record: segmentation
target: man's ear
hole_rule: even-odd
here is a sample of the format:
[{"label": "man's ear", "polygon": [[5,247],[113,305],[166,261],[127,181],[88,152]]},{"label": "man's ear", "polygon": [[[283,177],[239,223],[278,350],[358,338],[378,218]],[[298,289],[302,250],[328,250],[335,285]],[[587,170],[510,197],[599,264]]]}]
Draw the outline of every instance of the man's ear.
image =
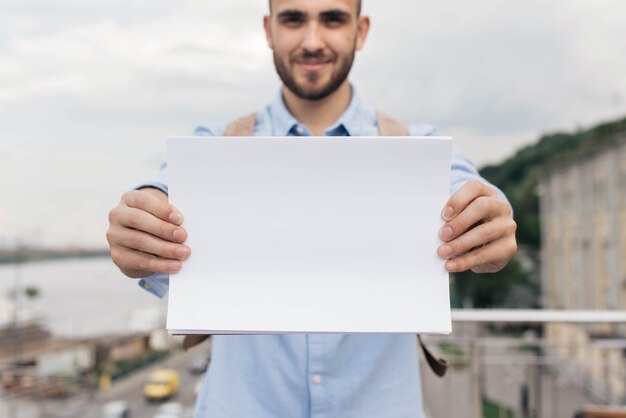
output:
[{"label": "man's ear", "polygon": [[271,31],[271,16],[269,15],[265,15],[263,21],[264,29],[268,46],[271,49],[273,49],[273,43]]},{"label": "man's ear", "polygon": [[357,23],[358,27],[357,26],[357,31],[356,50],[361,50],[364,46],[370,27],[370,20],[369,16],[360,16]]}]

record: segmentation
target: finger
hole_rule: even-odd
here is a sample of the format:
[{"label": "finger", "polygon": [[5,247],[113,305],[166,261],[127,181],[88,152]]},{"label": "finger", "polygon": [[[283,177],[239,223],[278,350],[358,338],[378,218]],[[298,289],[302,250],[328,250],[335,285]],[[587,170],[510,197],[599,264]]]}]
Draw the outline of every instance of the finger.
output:
[{"label": "finger", "polygon": [[114,262],[122,271],[131,272],[131,277],[144,277],[153,273],[172,274],[178,272],[182,267],[181,261],[162,258],[150,254],[127,248],[121,247],[111,247],[111,255]]},{"label": "finger", "polygon": [[174,224],[164,221],[149,213],[143,210],[130,207],[122,207],[118,216],[118,220],[121,225],[151,234],[164,240],[173,242],[182,243],[187,239],[187,233],[183,228]]},{"label": "finger", "polygon": [[479,180],[471,180],[466,183],[456,192],[452,195],[446,204],[442,212],[442,218],[447,221],[451,220],[460,213],[475,199],[480,196],[490,196],[495,195],[495,191],[490,187]]},{"label": "finger", "polygon": [[459,236],[478,224],[492,219],[499,215],[502,215],[508,205],[501,198],[494,196],[490,197],[486,196],[479,196],[466,207],[463,211],[450,221],[445,224],[439,231],[439,236],[442,241],[447,242]]},{"label": "finger", "polygon": [[473,250],[463,256],[446,261],[445,266],[446,270],[450,272],[460,272],[479,267],[482,267],[481,271],[486,272],[494,272],[500,270],[516,252],[517,248],[514,238],[507,236],[507,237],[494,241],[482,247]]},{"label": "finger", "polygon": [[462,255],[467,252],[476,247],[482,246],[508,235],[513,235],[515,232],[515,223],[511,218],[497,217],[492,220],[475,227],[454,239],[441,245],[438,249],[438,255],[443,258],[450,258]]},{"label": "finger", "polygon": [[150,234],[142,232],[137,230],[125,228],[120,228],[116,235],[116,244],[142,252],[148,253],[163,258],[178,260],[186,260],[189,256],[191,252],[189,247],[175,243],[165,241]]},{"label": "finger", "polygon": [[176,225],[181,225],[183,221],[182,214],[171,204],[152,193],[148,192],[145,190],[135,190],[127,192],[123,195],[124,202],[130,207],[141,209],[164,221],[170,222]]}]

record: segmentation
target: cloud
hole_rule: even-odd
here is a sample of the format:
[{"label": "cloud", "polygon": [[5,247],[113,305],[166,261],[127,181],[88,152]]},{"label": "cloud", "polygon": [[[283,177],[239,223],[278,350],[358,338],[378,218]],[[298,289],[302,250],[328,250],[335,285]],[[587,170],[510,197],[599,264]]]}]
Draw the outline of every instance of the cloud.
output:
[{"label": "cloud", "polygon": [[[394,48],[389,48],[389,36],[371,37],[360,71],[362,82],[377,90],[371,96],[385,98],[408,118],[423,116],[436,118],[439,125],[454,128],[471,126],[485,134],[504,134],[557,125],[567,126],[577,114],[592,112],[597,119],[598,108],[604,113],[615,105],[616,92],[625,93],[626,87],[616,72],[624,70],[626,59],[617,55],[626,38],[625,25],[607,25],[605,20],[588,20],[596,4],[571,6],[565,1],[541,2],[537,1],[501,3],[485,0],[471,2],[445,1],[436,7],[422,7],[413,19],[402,18],[403,8],[398,6],[395,16],[383,23],[385,32],[394,32]],[[626,12],[626,5],[613,2],[610,14]],[[370,7],[379,7],[371,14],[382,13],[383,6],[372,2]],[[589,73],[590,66],[594,68],[595,76]],[[398,92],[402,92],[401,100],[396,99]],[[381,71],[385,64],[391,70]],[[602,30],[596,31],[598,25],[603,25]],[[402,107],[411,102],[411,108]]]},{"label": "cloud", "polygon": [[[134,181],[153,175],[163,154],[163,137],[191,133],[196,125],[235,117],[260,108],[275,95],[279,83],[261,29],[261,16],[267,11],[266,1],[232,0],[227,2],[144,0],[134,2],[67,0],[6,0],[0,4],[0,160],[4,218],[13,232],[38,224],[48,242],[102,243],[107,211]],[[352,78],[365,101],[408,122],[432,122],[444,133],[453,135],[477,165],[498,160],[547,131],[577,128],[626,113],[626,24],[626,3],[616,0],[499,2],[495,0],[420,2],[365,0],[364,11],[372,16],[373,27],[365,49],[359,53]]]}]

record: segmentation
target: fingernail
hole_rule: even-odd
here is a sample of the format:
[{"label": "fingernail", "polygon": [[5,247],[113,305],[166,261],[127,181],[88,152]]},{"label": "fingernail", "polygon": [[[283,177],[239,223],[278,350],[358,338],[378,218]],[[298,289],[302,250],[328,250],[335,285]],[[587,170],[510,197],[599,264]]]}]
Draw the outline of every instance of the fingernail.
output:
[{"label": "fingernail", "polygon": [[176,261],[170,263],[170,271],[175,272],[179,271],[181,267],[182,266],[180,262]]},{"label": "fingernail", "polygon": [[181,214],[176,212],[172,212],[169,216],[169,218],[170,222],[176,224],[176,225],[180,225],[181,224],[183,219]]},{"label": "fingernail", "polygon": [[188,258],[189,254],[190,256],[190,251],[188,247],[179,247],[175,249],[175,255],[177,258],[184,259]]},{"label": "fingernail", "polygon": [[173,234],[173,238],[178,241],[181,241],[184,237],[184,231],[182,228],[178,228],[174,230]]},{"label": "fingernail", "polygon": [[445,241],[449,240],[452,237],[453,233],[452,229],[448,226],[444,226],[440,231],[440,238]]},{"label": "fingernail", "polygon": [[452,255],[453,253],[454,252],[452,247],[448,245],[444,245],[440,247],[439,251],[439,255],[446,258]]},{"label": "fingernail", "polygon": [[453,261],[447,261],[445,265],[445,267],[448,271],[452,272],[452,271],[456,270],[457,266],[457,263]]},{"label": "fingernail", "polygon": [[442,212],[442,216],[444,220],[450,220],[454,214],[454,211],[452,207],[448,206],[446,206]]}]

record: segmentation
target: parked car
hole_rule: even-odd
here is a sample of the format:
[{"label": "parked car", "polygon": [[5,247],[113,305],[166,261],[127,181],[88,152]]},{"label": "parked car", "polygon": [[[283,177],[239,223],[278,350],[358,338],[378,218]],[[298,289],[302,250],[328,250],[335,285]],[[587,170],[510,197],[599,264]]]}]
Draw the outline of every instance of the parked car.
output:
[{"label": "parked car", "polygon": [[173,369],[160,369],[150,374],[144,388],[144,393],[145,397],[148,401],[169,399],[178,393],[180,381],[178,372]]},{"label": "parked car", "polygon": [[191,374],[198,375],[203,373],[206,371],[210,361],[210,355],[206,353],[202,353],[193,357],[190,361],[188,366],[188,370]]},{"label": "parked car", "polygon": [[185,408],[181,403],[177,402],[167,402],[160,406],[154,418],[182,418]]},{"label": "parked car", "polygon": [[124,400],[115,400],[104,403],[101,410],[101,418],[130,418],[130,410],[128,402]]},{"label": "parked car", "polygon": [[160,406],[154,418],[183,418],[183,414],[185,409],[181,403],[175,402],[169,402]]}]

